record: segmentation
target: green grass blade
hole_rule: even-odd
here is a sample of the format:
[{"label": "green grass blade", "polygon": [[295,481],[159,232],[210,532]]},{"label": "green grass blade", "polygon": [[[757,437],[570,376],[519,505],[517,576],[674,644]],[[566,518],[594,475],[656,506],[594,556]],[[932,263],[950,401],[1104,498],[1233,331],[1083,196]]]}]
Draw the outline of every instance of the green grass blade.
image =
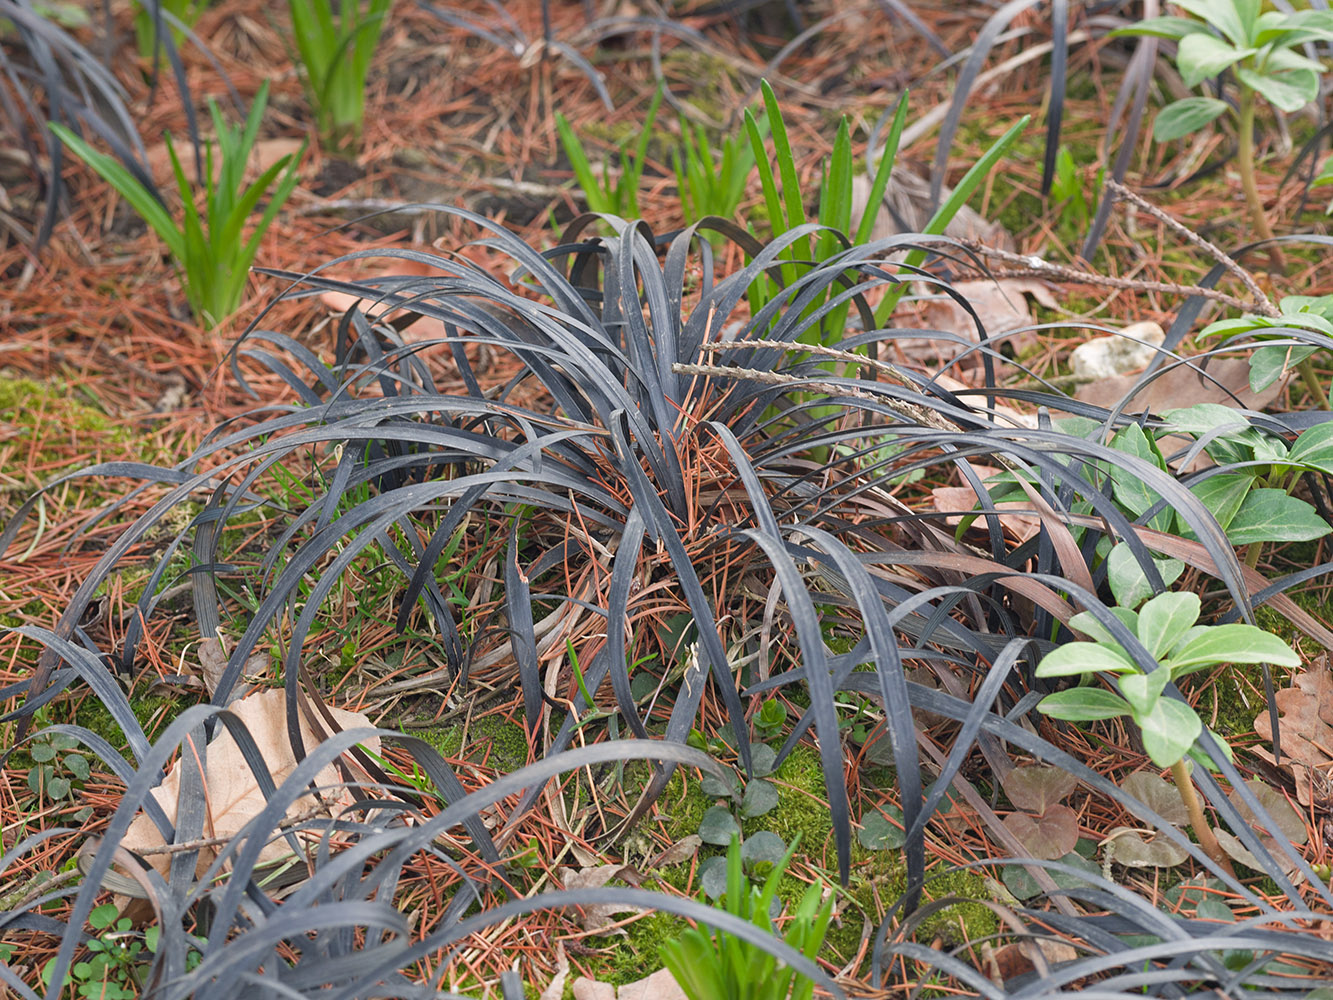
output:
[{"label": "green grass blade", "polygon": [[584,148],[566,119],[560,112],[556,112],[555,117],[557,131],[563,148],[580,187],[584,194],[588,209],[593,212],[609,213],[613,211],[613,207],[607,204],[607,197],[600,187],[589,162]]},{"label": "green grass blade", "polygon": [[167,246],[172,255],[180,259],[184,251],[183,235],[160,202],[119,162],[112,157],[98,152],[60,123],[49,123],[50,130],[73,152],[82,159],[117,191],[154,230]]},{"label": "green grass blade", "polygon": [[872,184],[868,202],[857,229],[854,240],[858,244],[866,242],[869,238],[883,202],[885,190],[895,162],[906,120],[909,94],[905,91],[899,101],[889,133]]}]

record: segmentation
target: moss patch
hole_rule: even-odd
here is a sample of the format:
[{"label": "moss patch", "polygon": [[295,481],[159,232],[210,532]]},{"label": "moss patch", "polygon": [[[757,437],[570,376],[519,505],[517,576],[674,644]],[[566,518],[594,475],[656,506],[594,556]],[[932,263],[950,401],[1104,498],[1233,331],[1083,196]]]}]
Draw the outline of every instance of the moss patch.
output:
[{"label": "moss patch", "polygon": [[528,759],[528,741],[523,727],[500,716],[488,716],[471,720],[467,725],[431,727],[414,733],[432,745],[443,757],[466,760],[507,772],[523,767]]}]

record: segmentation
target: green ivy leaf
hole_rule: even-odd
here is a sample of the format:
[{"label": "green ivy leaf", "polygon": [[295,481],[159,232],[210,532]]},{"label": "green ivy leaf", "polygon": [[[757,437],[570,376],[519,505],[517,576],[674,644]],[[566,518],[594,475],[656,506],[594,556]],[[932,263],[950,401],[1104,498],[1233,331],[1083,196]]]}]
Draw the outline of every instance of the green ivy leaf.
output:
[{"label": "green ivy leaf", "polygon": [[1198,737],[1202,730],[1202,723],[1197,714],[1187,705],[1172,698],[1159,698],[1149,712],[1135,715],[1135,721],[1139,725],[1145,750],[1155,765],[1164,768],[1172,766],[1182,758]]},{"label": "green ivy leaf", "polygon": [[1163,593],[1149,600],[1139,611],[1139,638],[1155,658],[1161,659],[1198,619],[1201,609],[1201,601],[1195,593]]},{"label": "green ivy leaf", "polygon": [[[1236,473],[1222,473],[1192,484],[1189,488],[1208,510],[1224,531],[1228,528],[1253,486],[1255,479],[1254,474]],[[1209,452],[1215,461],[1227,461],[1213,454],[1210,446]],[[1186,531],[1187,537],[1194,537],[1193,530]]]},{"label": "green ivy leaf", "polygon": [[1310,428],[1300,434],[1290,449],[1288,460],[1293,464],[1333,475],[1333,420]]},{"label": "green ivy leaf", "polygon": [[1101,688],[1089,687],[1077,687],[1047,696],[1038,706],[1038,710],[1046,715],[1067,721],[1091,721],[1116,717],[1132,713],[1130,705],[1116,694]]},{"label": "green ivy leaf", "polygon": [[1307,541],[1324,536],[1333,529],[1308,502],[1289,495],[1283,489],[1261,488],[1251,490],[1227,528],[1227,537],[1234,546],[1241,546],[1256,542],[1289,541]]},{"label": "green ivy leaf", "polygon": [[1100,643],[1080,642],[1065,643],[1045,656],[1036,668],[1036,677],[1070,676],[1105,671],[1116,673],[1138,672],[1138,667],[1117,647]]},{"label": "green ivy leaf", "polygon": [[1238,47],[1207,33],[1200,32],[1188,34],[1179,43],[1176,62],[1186,87],[1193,89],[1206,80],[1215,77],[1241,60],[1255,54],[1256,50],[1250,46]]},{"label": "green ivy leaf", "polygon": [[1317,348],[1304,345],[1285,346],[1281,345],[1258,347],[1250,357],[1250,384],[1253,391],[1261,391],[1271,385],[1293,368],[1312,355]]}]

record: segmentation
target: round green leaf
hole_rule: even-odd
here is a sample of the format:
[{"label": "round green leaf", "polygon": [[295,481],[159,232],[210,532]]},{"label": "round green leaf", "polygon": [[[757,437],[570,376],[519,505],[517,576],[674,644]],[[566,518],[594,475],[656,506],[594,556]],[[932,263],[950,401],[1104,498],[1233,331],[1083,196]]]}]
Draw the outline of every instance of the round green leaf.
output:
[{"label": "round green leaf", "polygon": [[739,794],[739,782],[734,773],[727,771],[724,775],[720,776],[709,773],[703,776],[700,783],[700,788],[703,794],[710,798],[736,798]]},{"label": "round green leaf", "polygon": [[744,819],[749,819],[764,815],[778,806],[779,798],[777,787],[770,782],[762,779],[755,779],[746,785],[741,805],[741,814]]},{"label": "round green leaf", "polygon": [[711,900],[716,900],[724,895],[727,885],[727,858],[720,856],[715,856],[704,861],[700,870],[700,884],[706,896]]},{"label": "round green leaf", "polygon": [[83,781],[87,781],[90,776],[90,766],[87,759],[80,755],[69,755],[64,758],[62,763],[67,770],[73,775],[76,780]]},{"label": "round green leaf", "polygon": [[48,782],[46,786],[46,791],[49,797],[56,799],[64,798],[69,795],[71,789],[71,785],[69,780],[63,777],[52,777]]},{"label": "round green leaf", "polygon": [[740,835],[740,828],[730,810],[724,806],[712,806],[704,813],[698,832],[704,842],[719,846],[728,846],[733,838]]},{"label": "round green leaf", "polygon": [[51,761],[54,757],[56,752],[55,747],[49,743],[42,742],[32,744],[30,751],[30,755],[33,761],[44,763]]},{"label": "round green leaf", "polygon": [[751,759],[754,777],[765,777],[773,772],[776,759],[776,753],[768,744],[756,743],[751,746]]},{"label": "round green leaf", "polygon": [[[787,849],[787,845],[779,835],[770,831],[759,831],[745,839],[741,849],[742,860],[747,869],[761,862],[770,866],[781,861]],[[765,870],[757,874],[768,874]]]},{"label": "round green leaf", "polygon": [[[867,812],[863,818],[862,825],[857,834],[858,840],[863,847],[873,851],[898,849],[905,843],[905,832],[902,828],[902,814],[900,810],[890,805]],[[884,815],[885,812],[895,820],[896,824]]]}]

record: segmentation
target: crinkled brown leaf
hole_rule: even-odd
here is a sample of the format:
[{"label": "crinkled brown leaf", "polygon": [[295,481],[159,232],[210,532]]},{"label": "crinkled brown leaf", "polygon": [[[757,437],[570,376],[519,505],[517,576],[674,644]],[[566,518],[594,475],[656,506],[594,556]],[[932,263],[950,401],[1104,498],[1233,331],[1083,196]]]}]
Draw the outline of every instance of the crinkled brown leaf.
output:
[{"label": "crinkled brown leaf", "polygon": [[[577,870],[559,867],[555,873],[567,890],[579,889],[600,888],[613,878],[621,877],[626,870],[625,865],[612,864]],[[638,908],[629,907],[619,904],[596,904],[582,907],[584,915],[583,926],[588,932],[599,932],[613,924],[619,915],[641,912]],[[613,928],[606,933],[625,934],[624,928]]]},{"label": "crinkled brown leaf", "polygon": [[690,834],[665,850],[650,862],[649,867],[653,869],[675,865],[689,860],[697,854],[702,844],[702,839],[696,834]]},{"label": "crinkled brown leaf", "polygon": [[[1257,779],[1251,779],[1245,784],[1272,818],[1281,833],[1296,845],[1304,845],[1308,839],[1308,832],[1305,822],[1291,805],[1286,796]],[[1238,793],[1233,790],[1230,796],[1232,803],[1245,821],[1253,825],[1256,821],[1254,815],[1241,799]],[[1256,831],[1262,836],[1267,836],[1262,829],[1256,826]]]},{"label": "crinkled brown leaf", "polygon": [[[1280,395],[1286,380],[1280,380],[1258,393],[1249,388],[1249,360],[1242,358],[1215,358],[1207,366],[1208,377],[1201,379],[1196,371],[1183,365],[1171,369],[1156,379],[1132,398],[1126,412],[1133,413],[1188,407],[1200,403],[1216,403],[1229,406],[1237,405],[1232,394],[1241,401],[1239,405],[1248,409],[1262,410]],[[1116,406],[1135,386],[1141,375],[1133,374],[1101,379],[1078,386],[1074,394],[1078,400],[1106,407]]]},{"label": "crinkled brown leaf", "polygon": [[[211,637],[202,642],[198,649],[198,658],[201,675],[207,693],[211,697],[215,694],[218,684],[227,665],[228,657],[219,638]],[[269,666],[270,658],[267,652],[260,651],[251,655],[246,661],[242,669],[242,676],[249,676],[263,672]]]},{"label": "crinkled brown leaf", "polygon": [[[1036,322],[1029,308],[1026,296],[1030,295],[1046,308],[1055,308],[1057,304],[1048,287],[1035,279],[1005,279],[955,282],[952,287],[971,305],[989,338],[1009,331],[1022,330],[1002,341],[1020,355],[1036,347],[1038,343],[1037,333],[1031,328]],[[913,305],[911,318],[895,315],[916,327],[956,334],[973,343],[978,342],[977,322],[952,296],[936,295],[934,289],[923,285],[920,290],[932,296]],[[901,351],[906,360],[916,362],[950,361],[965,350],[965,346],[937,338],[894,338],[893,349]],[[973,351],[961,364],[967,369],[980,368],[982,364],[980,352]]]},{"label": "crinkled brown leaf", "polygon": [[1003,824],[1020,842],[1029,856],[1043,860],[1052,860],[1062,857],[1074,848],[1078,838],[1077,816],[1068,806],[1053,805],[1040,816],[1031,816],[1025,813],[1012,813],[1004,818]]},{"label": "crinkled brown leaf", "polygon": [[[258,783],[227,728],[220,726],[207,748],[206,785],[208,814],[204,826],[204,837],[231,837],[264,808],[266,801]],[[228,709],[240,718],[252,736],[275,784],[280,786],[297,765],[286,731],[285,689],[263,689],[232,703]],[[132,823],[122,843],[128,849],[144,855],[165,877],[169,863],[169,855],[151,852],[163,845],[162,837],[148,815],[140,813]],[[159,787],[151,791],[170,820],[175,822],[182,769],[177,761]],[[335,720],[344,730],[371,726],[364,714],[329,708]],[[277,860],[290,852],[285,840],[274,837],[259,854],[260,864]],[[335,815],[355,802],[349,793],[321,792],[322,799]],[[344,783],[336,766],[330,765],[320,771],[314,783],[322,789]],[[322,741],[302,713],[299,724],[307,753]],[[307,812],[316,804],[312,796],[301,796],[289,808],[289,817]],[[203,872],[216,855],[217,847],[200,849],[197,871]],[[365,744],[371,751],[379,752],[379,738],[372,738]],[[192,753],[188,740],[181,753]],[[361,771],[354,769],[358,780],[362,780]]]},{"label": "crinkled brown leaf", "polygon": [[[1294,778],[1299,802],[1307,806],[1312,804],[1312,789],[1324,789],[1326,777],[1333,767],[1333,683],[1326,657],[1319,657],[1293,679],[1292,686],[1275,692],[1275,699],[1281,718],[1279,727],[1283,766],[1289,768]],[[1272,742],[1273,734],[1268,712],[1264,710],[1255,720],[1255,730],[1268,741]],[[1272,762],[1274,758],[1270,752],[1259,746],[1255,751]]]},{"label": "crinkled brown leaf", "polygon": [[1006,794],[1015,807],[1036,814],[1042,814],[1052,807],[1061,803],[1077,786],[1077,780],[1073,775],[1061,768],[1045,765],[1028,765],[1014,768],[1000,780]]}]

